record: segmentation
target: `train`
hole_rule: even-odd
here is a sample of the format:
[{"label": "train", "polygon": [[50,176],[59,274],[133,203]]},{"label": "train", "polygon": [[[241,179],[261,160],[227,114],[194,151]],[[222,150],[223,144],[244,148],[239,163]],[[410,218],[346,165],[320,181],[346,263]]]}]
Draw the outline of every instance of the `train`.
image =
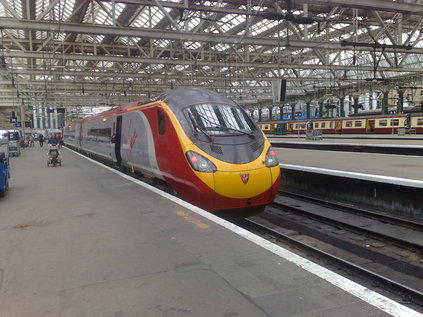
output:
[{"label": "train", "polygon": [[261,212],[267,204],[271,204],[279,188],[280,178],[280,169],[277,156],[266,137],[244,110],[233,101],[215,92],[199,88],[180,88],[170,90],[146,102],[134,102],[67,124],[63,130],[63,140],[65,145],[79,151],[125,168],[150,183],[166,189],[181,198],[208,211],[214,212],[233,211],[246,216]]},{"label": "train", "polygon": [[[324,134],[399,134],[403,133],[418,134],[423,134],[423,113],[407,114],[377,115],[367,116],[358,116],[343,118],[327,118],[302,120],[280,121],[261,122],[257,123],[261,130],[266,134],[304,134],[309,130],[320,130]],[[278,133],[279,128],[282,133]]]}]

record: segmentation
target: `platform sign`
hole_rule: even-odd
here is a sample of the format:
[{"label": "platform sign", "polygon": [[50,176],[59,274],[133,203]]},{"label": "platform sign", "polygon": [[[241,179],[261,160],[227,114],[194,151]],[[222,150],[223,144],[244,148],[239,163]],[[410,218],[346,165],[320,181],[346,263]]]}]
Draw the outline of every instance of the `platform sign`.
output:
[{"label": "platform sign", "polygon": [[14,116],[10,117],[10,123],[17,123],[17,117],[12,117]]},{"label": "platform sign", "polygon": [[22,127],[22,123],[20,122],[16,122],[15,125],[15,127],[19,128]]}]

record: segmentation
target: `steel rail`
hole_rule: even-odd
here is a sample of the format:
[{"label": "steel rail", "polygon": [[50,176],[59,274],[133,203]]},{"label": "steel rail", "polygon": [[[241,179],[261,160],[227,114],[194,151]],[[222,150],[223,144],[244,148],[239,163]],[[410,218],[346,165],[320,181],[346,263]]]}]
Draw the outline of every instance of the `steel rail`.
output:
[{"label": "steel rail", "polygon": [[369,217],[374,218],[378,220],[386,221],[395,224],[400,224],[406,226],[410,226],[423,231],[423,222],[416,220],[408,219],[392,215],[384,214],[381,212],[374,211],[367,209],[358,207],[354,207],[350,205],[343,203],[339,202],[335,202],[323,199],[292,192],[285,190],[279,190],[278,193],[305,200],[314,202],[335,208],[340,208],[344,211],[350,211],[358,215],[364,214]]},{"label": "steel rail", "polygon": [[274,238],[280,239],[288,243],[301,250],[317,255],[318,257],[341,266],[349,271],[354,272],[363,277],[368,278],[380,285],[399,295],[405,301],[410,301],[423,306],[423,293],[418,290],[412,288],[386,277],[366,269],[349,261],[345,260],[302,242],[265,226],[250,219],[246,219],[241,223],[246,229],[256,231],[254,232],[261,231],[270,235]]},{"label": "steel rail", "polygon": [[[273,204],[278,207],[282,207],[286,210],[301,214],[306,215],[312,218],[320,220],[340,227],[347,228],[352,231],[364,234],[370,235],[375,238],[390,242],[397,245],[422,252],[423,252],[423,245],[397,237],[392,236],[388,236],[382,233],[376,232],[370,229],[355,226],[346,222],[332,219],[323,215],[318,215],[309,211],[281,203],[275,202]],[[358,213],[357,209],[354,213]]]}]

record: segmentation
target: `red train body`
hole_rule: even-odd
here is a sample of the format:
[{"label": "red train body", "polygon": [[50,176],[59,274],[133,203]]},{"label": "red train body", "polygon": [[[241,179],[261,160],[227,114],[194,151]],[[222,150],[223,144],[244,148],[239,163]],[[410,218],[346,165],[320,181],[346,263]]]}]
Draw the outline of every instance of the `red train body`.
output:
[{"label": "red train body", "polygon": [[110,110],[95,116],[66,125],[64,132],[64,140],[65,144],[84,152],[123,166],[154,183],[167,186],[180,197],[202,208],[211,211],[238,209],[241,214],[262,210],[264,206],[272,202],[279,187],[280,170],[276,155],[271,149],[269,141],[241,108],[232,101],[211,91],[193,88],[173,90],[163,94],[153,101],[144,104],[136,102]]}]

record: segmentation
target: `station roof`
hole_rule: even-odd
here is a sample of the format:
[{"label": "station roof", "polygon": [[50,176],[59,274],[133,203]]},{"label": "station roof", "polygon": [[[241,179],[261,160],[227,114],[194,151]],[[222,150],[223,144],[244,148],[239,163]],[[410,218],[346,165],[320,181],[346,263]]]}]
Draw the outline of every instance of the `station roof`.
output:
[{"label": "station roof", "polygon": [[197,86],[217,91],[229,97],[249,109],[273,103],[272,85],[282,78],[287,81],[287,101],[304,98],[317,99],[333,95],[338,96],[405,87],[421,88],[423,69],[422,59],[423,49],[423,0],[413,0],[192,0],[0,0],[0,106],[23,105],[28,108],[41,105],[73,108],[122,105],[131,101],[147,99],[173,87]]}]

